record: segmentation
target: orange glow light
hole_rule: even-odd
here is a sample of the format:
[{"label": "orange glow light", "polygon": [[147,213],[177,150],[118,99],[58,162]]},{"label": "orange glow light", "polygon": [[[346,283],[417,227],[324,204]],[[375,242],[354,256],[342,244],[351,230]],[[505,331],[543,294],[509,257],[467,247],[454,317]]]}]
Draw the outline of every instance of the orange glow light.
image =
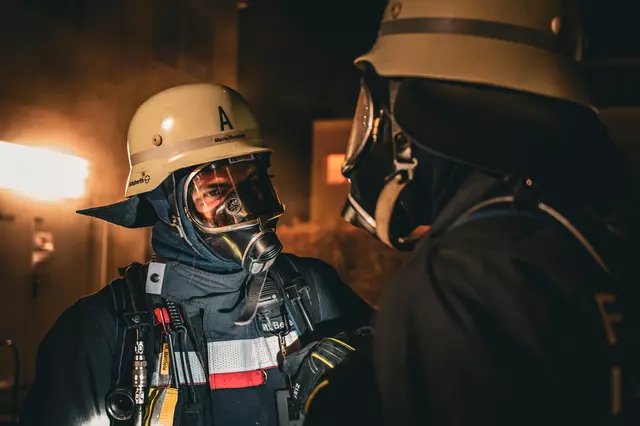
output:
[{"label": "orange glow light", "polygon": [[11,190],[26,196],[45,201],[58,201],[62,199],[79,198],[83,197],[85,192],[85,181],[89,174],[88,162],[81,158],[47,149],[5,142],[0,142],[0,188]]},{"label": "orange glow light", "polygon": [[326,183],[329,185],[340,185],[346,183],[347,179],[342,175],[341,171],[345,158],[345,154],[331,154],[326,157]]}]

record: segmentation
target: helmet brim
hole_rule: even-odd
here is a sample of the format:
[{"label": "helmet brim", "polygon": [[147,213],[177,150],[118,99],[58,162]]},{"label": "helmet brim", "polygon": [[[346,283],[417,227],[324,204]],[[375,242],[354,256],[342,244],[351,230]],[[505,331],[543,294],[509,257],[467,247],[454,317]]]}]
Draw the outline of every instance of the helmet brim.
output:
[{"label": "helmet brim", "polygon": [[379,75],[390,78],[397,77],[424,78],[491,86],[569,101],[588,107],[593,106],[577,63],[554,53],[533,47],[506,41],[452,34],[400,34],[379,37],[376,43],[370,51],[355,60],[355,65],[361,68],[364,61],[370,63]]},{"label": "helmet brim", "polygon": [[113,224],[127,228],[140,228],[153,226],[159,219],[150,203],[143,197],[136,195],[119,202],[112,204],[78,210],[76,213],[83,215],[100,219]]},{"label": "helmet brim", "polygon": [[132,165],[125,193],[125,197],[136,195],[152,191],[166,179],[171,173],[184,168],[204,164],[223,159],[242,156],[252,154],[269,153],[273,151],[268,148],[257,146],[249,141],[241,140],[226,144],[221,143],[204,147],[199,149],[183,151],[170,156],[160,156]]}]

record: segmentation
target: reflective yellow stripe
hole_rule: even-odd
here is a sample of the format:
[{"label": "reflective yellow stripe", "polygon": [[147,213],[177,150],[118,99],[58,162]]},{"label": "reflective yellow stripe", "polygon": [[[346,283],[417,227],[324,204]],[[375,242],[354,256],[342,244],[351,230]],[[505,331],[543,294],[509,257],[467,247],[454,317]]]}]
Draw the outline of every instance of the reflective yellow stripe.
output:
[{"label": "reflective yellow stripe", "polygon": [[325,358],[321,356],[316,353],[312,353],[312,357],[313,357],[323,362],[331,368],[334,368],[334,366],[330,361]]},{"label": "reflective yellow stripe", "polygon": [[145,409],[145,413],[143,421],[144,426],[151,426],[151,416],[155,406],[157,399],[160,394],[160,388],[150,388],[149,391],[148,400]]},{"label": "reflective yellow stripe", "polygon": [[319,390],[328,385],[329,381],[325,380],[315,387],[308,398],[304,408],[305,413],[307,413],[311,402],[312,400],[316,395]]},{"label": "reflective yellow stripe", "polygon": [[178,400],[178,389],[174,388],[167,388],[162,405],[160,410],[160,414],[156,424],[159,426],[172,426],[174,422],[174,417]]},{"label": "reflective yellow stripe", "polygon": [[346,343],[334,338],[330,338],[328,339],[336,342],[344,346],[353,351],[356,351],[356,349],[351,346],[347,344]]}]

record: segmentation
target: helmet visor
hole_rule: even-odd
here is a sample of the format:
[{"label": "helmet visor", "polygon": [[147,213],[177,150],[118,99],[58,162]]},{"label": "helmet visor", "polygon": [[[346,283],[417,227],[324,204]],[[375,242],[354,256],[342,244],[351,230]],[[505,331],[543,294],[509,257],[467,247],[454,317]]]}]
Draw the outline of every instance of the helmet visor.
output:
[{"label": "helmet visor", "polygon": [[343,173],[347,173],[354,165],[358,157],[363,150],[372,132],[374,120],[374,108],[371,93],[363,81],[361,88],[352,124],[343,167]]},{"label": "helmet visor", "polygon": [[244,225],[268,222],[280,216],[285,211],[270,180],[266,166],[263,162],[251,155],[247,159],[237,160],[231,159],[217,161],[196,169],[186,181],[185,196],[185,206],[187,210],[187,215],[198,229],[206,233],[218,233],[242,228]]}]

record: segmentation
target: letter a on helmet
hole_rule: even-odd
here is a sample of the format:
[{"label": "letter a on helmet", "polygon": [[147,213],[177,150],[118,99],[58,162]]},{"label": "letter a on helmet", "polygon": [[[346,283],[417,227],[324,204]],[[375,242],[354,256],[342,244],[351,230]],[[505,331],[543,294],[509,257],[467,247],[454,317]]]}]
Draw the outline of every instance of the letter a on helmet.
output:
[{"label": "letter a on helmet", "polygon": [[140,204],[138,195],[152,191],[174,172],[183,168],[235,157],[272,151],[264,146],[258,125],[249,105],[239,93],[226,86],[214,84],[191,84],[170,88],[151,97],[138,108],[131,121],[127,136],[130,170],[125,189],[125,200],[112,205],[82,210],[77,213],[97,217],[127,227],[140,227],[154,225],[140,218],[136,211]]}]

